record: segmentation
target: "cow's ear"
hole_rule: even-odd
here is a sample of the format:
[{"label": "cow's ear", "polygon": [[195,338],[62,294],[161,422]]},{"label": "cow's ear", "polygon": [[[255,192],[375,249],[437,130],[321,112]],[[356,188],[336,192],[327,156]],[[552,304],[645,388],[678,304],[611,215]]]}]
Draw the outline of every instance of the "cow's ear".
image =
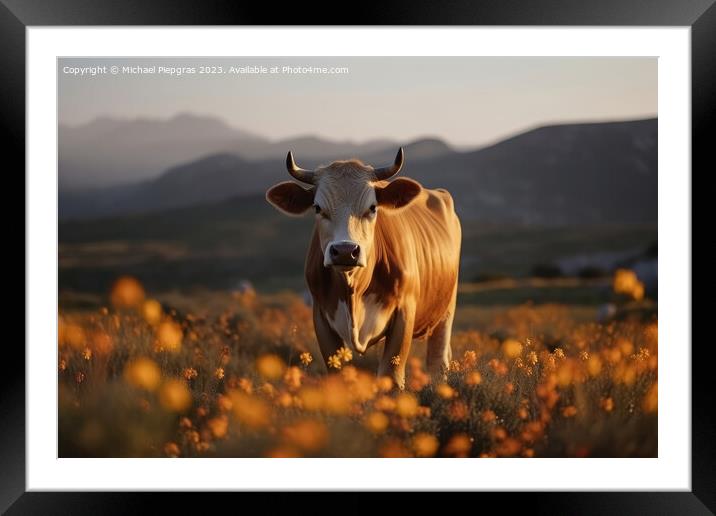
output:
[{"label": "cow's ear", "polygon": [[286,181],[278,184],[270,188],[266,193],[266,197],[267,201],[281,211],[289,215],[297,216],[302,214],[306,211],[313,205],[314,193],[314,188],[306,189],[295,183],[290,181]]},{"label": "cow's ear", "polygon": [[417,182],[411,179],[405,178],[398,178],[383,187],[376,187],[376,197],[379,205],[390,208],[400,208],[406,206],[416,198],[420,193],[422,189],[421,185]]}]

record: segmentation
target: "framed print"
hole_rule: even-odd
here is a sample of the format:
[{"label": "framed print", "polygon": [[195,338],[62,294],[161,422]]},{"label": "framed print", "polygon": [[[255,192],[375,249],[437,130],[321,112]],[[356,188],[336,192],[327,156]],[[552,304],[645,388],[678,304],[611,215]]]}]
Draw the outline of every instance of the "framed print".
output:
[{"label": "framed print", "polygon": [[289,27],[263,13],[247,17],[234,6],[125,9],[66,1],[61,11],[42,2],[2,6],[6,141],[26,172],[26,333],[23,375],[4,377],[3,511],[24,512],[126,512],[140,498],[116,491],[348,491],[357,505],[362,491],[466,491],[477,497],[500,491],[527,492],[506,502],[533,507],[538,499],[552,513],[657,512],[706,514],[714,510],[712,390],[702,385],[709,362],[691,331],[691,170],[713,165],[704,134],[711,123],[715,8],[709,2],[665,3],[648,9],[635,5],[544,5],[539,14],[509,2],[498,8],[467,4],[439,11],[427,5],[356,12],[355,26],[317,25],[305,12]]}]

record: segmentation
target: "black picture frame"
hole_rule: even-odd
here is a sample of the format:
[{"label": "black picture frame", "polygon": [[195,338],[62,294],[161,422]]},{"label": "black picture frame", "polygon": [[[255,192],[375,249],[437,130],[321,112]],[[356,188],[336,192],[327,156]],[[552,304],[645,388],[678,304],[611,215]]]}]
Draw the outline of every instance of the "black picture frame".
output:
[{"label": "black picture frame", "polygon": [[[18,170],[25,170],[25,31],[28,26],[131,25],[344,25],[348,21],[356,25],[462,25],[691,26],[692,168],[703,175],[716,169],[716,161],[710,136],[716,122],[716,19],[714,0],[604,0],[597,2],[570,0],[509,0],[434,2],[427,0],[369,4],[348,4],[334,8],[286,3],[279,5],[225,1],[131,0],[0,0],[0,123],[7,175],[19,178]],[[538,514],[711,514],[716,512],[716,484],[714,391],[710,384],[709,339],[692,340],[692,488],[691,492],[485,493],[463,495],[480,498],[480,504],[495,503],[503,510],[523,509]],[[5,339],[3,354],[7,365],[0,376],[0,509],[10,514],[122,514],[147,508],[150,502],[161,502],[162,512],[206,510],[207,504],[190,499],[186,494],[90,493],[25,492],[25,353],[15,339]],[[362,494],[355,493],[342,496],[339,506],[353,512],[374,510],[374,502]],[[212,506],[219,507],[238,496],[255,498],[258,494],[212,494]],[[295,503],[292,497],[270,497],[272,514]],[[18,219],[15,205],[5,221]],[[340,510],[327,498],[320,506]],[[8,223],[10,232],[20,233],[19,224]],[[411,500],[423,503],[420,495]],[[688,346],[687,342],[668,345]],[[256,499],[240,503],[259,503]]]}]

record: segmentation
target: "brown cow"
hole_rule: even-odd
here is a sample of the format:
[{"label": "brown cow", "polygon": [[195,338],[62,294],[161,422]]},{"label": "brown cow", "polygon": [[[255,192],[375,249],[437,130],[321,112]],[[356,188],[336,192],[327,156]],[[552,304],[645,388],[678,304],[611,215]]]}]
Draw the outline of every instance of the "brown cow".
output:
[{"label": "brown cow", "polygon": [[325,362],[343,345],[360,354],[384,338],[386,343],[377,374],[391,376],[400,388],[404,388],[405,367],[413,338],[428,335],[427,366],[434,379],[443,379],[451,358],[450,337],[455,308],[461,238],[461,229],[450,194],[443,189],[431,190],[408,178],[389,179],[400,171],[405,156],[401,147],[392,166],[376,169],[357,160],[338,161],[312,171],[298,168],[290,151],[287,157],[287,169],[295,179],[312,186],[305,188],[288,180],[267,190],[266,199],[281,211],[290,215],[299,215],[313,207],[316,213],[316,221],[305,265],[305,275],[313,300],[313,318],[317,339]]}]

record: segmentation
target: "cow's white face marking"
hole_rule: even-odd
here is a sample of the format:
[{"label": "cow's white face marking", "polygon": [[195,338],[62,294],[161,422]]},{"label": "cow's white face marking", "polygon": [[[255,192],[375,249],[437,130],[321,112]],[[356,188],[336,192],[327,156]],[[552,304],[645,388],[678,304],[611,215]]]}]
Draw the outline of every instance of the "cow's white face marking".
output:
[{"label": "cow's white face marking", "polygon": [[373,183],[372,169],[354,164],[347,164],[339,168],[326,169],[319,175],[314,198],[318,232],[321,247],[324,257],[324,266],[334,266],[330,251],[333,244],[356,244],[359,248],[356,266],[366,266],[367,258],[372,249],[375,225],[379,208]]}]

